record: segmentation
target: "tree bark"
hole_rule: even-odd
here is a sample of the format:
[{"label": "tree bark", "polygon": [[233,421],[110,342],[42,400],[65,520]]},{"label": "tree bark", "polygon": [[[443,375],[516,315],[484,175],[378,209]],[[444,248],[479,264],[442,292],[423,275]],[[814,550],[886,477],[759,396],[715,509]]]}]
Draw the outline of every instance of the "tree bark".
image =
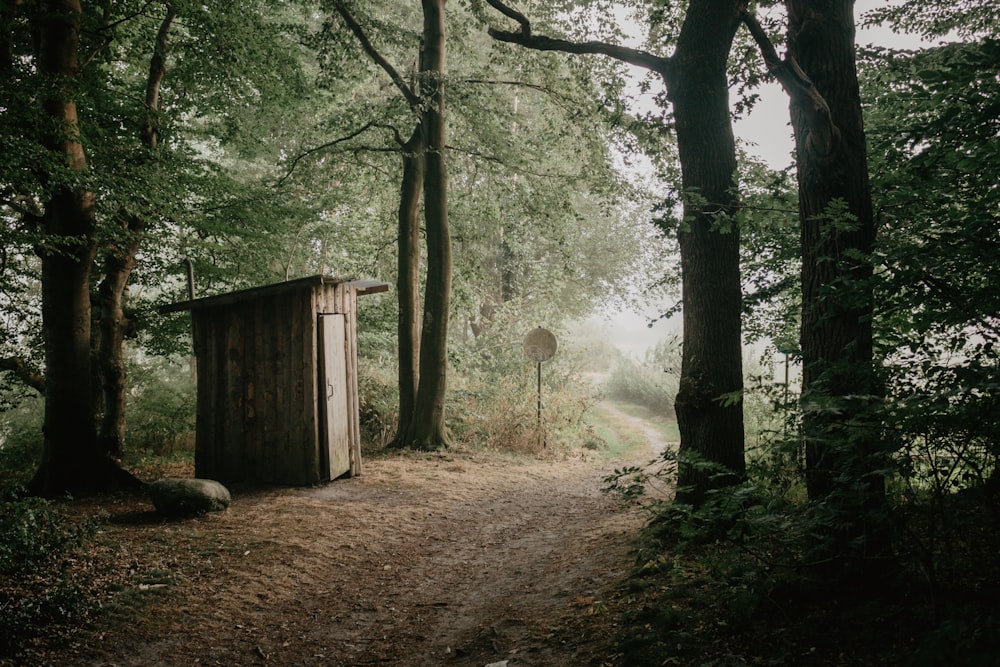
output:
[{"label": "tree bark", "polygon": [[736,154],[728,98],[727,59],[739,21],[739,3],[728,0],[695,0],[689,5],[667,80],[669,97],[674,109],[684,197],[684,217],[679,234],[682,274],[683,326],[682,370],[675,408],[681,440],[677,499],[699,505],[709,490],[740,480],[745,476],[742,400],[741,286],[739,268],[740,229],[734,216],[739,206],[736,178]]},{"label": "tree bark", "polygon": [[397,297],[398,301],[398,365],[399,421],[393,446],[406,446],[408,437],[412,432],[419,376],[420,340],[421,330],[419,317],[420,219],[420,200],[424,182],[424,156],[426,148],[421,128],[417,127],[407,142],[402,146],[403,156],[403,174],[398,215]]},{"label": "tree bark", "polygon": [[[29,485],[29,492],[45,496],[98,491],[116,486],[139,484],[137,480],[100,454],[96,444],[90,361],[91,307],[89,285],[91,267],[96,254],[94,193],[73,183],[52,179],[49,185],[53,193],[45,206],[43,221],[44,241],[37,246],[42,266],[42,312],[46,376],[43,461]],[[37,20],[39,74],[46,78],[50,86],[42,103],[44,113],[52,120],[53,133],[45,138],[47,147],[60,156],[69,172],[83,175],[88,169],[80,134],[73,88],[78,78],[78,53],[81,9],[79,0],[52,0],[40,3]]]},{"label": "tree bark", "polygon": [[445,403],[447,368],[447,342],[452,272],[452,252],[448,217],[445,103],[444,97],[445,45],[445,0],[422,0],[424,20],[424,46],[421,67],[421,84],[424,103],[421,115],[421,129],[426,138],[424,200],[428,260],[419,361],[419,383],[414,413],[412,445],[425,450],[449,446],[450,440],[445,424]]},{"label": "tree bark", "polygon": [[40,395],[45,394],[45,379],[43,374],[41,373],[24,359],[19,357],[6,357],[0,359],[0,371],[6,371],[11,373],[21,382],[26,386],[32,388]]},{"label": "tree bark", "polygon": [[793,96],[790,107],[795,138],[802,249],[802,304],[801,343],[803,358],[803,426],[809,498],[835,508],[841,517],[834,553],[854,557],[884,556],[887,546],[884,524],[872,514],[884,508],[884,480],[878,471],[878,431],[873,412],[879,392],[874,372],[872,334],[873,300],[871,254],[875,236],[865,137],[856,68],[853,0],[834,0],[823,3],[787,0],[789,60],[798,64],[828,106],[832,127],[828,129],[810,98]]},{"label": "tree bark", "polygon": [[103,397],[98,442],[102,453],[119,458],[124,454],[125,438],[127,391],[127,364],[125,356],[125,340],[133,325],[124,310],[124,302],[130,276],[136,262],[136,254],[140,245],[143,222],[138,216],[129,216],[122,224],[123,239],[113,242],[105,249],[104,266],[104,276],[98,287],[98,302],[100,309],[100,322],[97,363]]}]

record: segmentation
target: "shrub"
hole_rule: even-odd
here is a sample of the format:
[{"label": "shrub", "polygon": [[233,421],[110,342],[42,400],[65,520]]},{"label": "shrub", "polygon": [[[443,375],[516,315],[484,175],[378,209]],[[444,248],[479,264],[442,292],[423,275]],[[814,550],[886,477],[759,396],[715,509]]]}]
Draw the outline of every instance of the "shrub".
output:
[{"label": "shrub", "polygon": [[136,363],[131,372],[132,395],[129,401],[127,416],[127,446],[131,453],[144,450],[157,455],[173,454],[176,449],[190,449],[193,443],[196,414],[196,386],[190,376],[190,371],[187,365],[171,359],[158,358]]},{"label": "shrub", "polygon": [[41,459],[41,453],[43,442],[42,434],[43,402],[42,397],[26,397],[17,401],[16,405],[0,414],[0,485],[10,488],[26,485]]},{"label": "shrub", "polygon": [[79,620],[90,608],[90,600],[84,578],[70,568],[75,554],[91,540],[95,533],[93,522],[70,518],[59,506],[49,501],[32,498],[18,498],[8,491],[0,500],[0,582],[0,656],[14,656],[34,638],[56,633]]}]

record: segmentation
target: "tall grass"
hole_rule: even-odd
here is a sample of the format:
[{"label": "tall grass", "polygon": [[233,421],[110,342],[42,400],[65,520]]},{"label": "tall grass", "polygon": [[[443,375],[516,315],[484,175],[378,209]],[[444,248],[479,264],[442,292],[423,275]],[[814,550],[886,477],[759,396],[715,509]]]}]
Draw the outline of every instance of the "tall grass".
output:
[{"label": "tall grass", "polygon": [[680,368],[680,344],[676,338],[669,338],[662,341],[646,353],[643,361],[637,361],[629,357],[619,356],[603,387],[606,396],[612,399],[646,407],[658,413],[672,410],[678,387]]}]

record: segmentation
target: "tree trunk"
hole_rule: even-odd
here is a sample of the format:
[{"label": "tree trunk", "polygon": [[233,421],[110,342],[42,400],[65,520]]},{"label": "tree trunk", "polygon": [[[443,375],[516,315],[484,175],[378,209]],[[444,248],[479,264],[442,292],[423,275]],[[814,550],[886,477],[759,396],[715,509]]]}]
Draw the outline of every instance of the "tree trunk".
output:
[{"label": "tree trunk", "polygon": [[125,340],[132,326],[132,321],[125,314],[123,305],[131,273],[134,268],[136,255],[140,244],[143,222],[140,218],[132,216],[123,225],[122,233],[124,237],[120,242],[113,242],[105,249],[104,276],[98,287],[98,303],[100,307],[100,331],[98,347],[98,370],[103,398],[103,405],[98,440],[101,452],[114,457],[120,457],[124,454],[127,383],[127,365],[125,355]]},{"label": "tree trunk", "polygon": [[[139,482],[99,453],[96,443],[90,361],[91,308],[89,286],[91,266],[96,255],[94,194],[76,185],[51,179],[52,196],[46,204],[43,222],[44,241],[37,246],[42,266],[42,311],[46,375],[43,460],[28,488],[33,493],[46,496],[96,491]],[[69,172],[82,173],[88,169],[82,145],[72,87],[78,77],[78,51],[81,9],[79,0],[54,0],[41,3],[37,21],[39,74],[49,79],[50,89],[42,103],[44,113],[53,121],[54,133],[45,139],[47,147],[61,155]]]},{"label": "tree trunk", "polygon": [[699,505],[710,490],[739,481],[745,474],[742,401],[741,290],[739,271],[739,229],[733,216],[740,205],[736,179],[736,153],[728,102],[726,66],[734,35],[742,17],[740,0],[693,0],[688,7],[674,55],[667,59],[641,50],[600,42],[572,42],[532,34],[528,18],[498,0],[485,1],[521,26],[518,33],[489,29],[494,38],[541,50],[603,54],[661,74],[673,107],[681,165],[685,215],[679,234],[681,256],[684,323],[682,373],[675,406],[681,438],[678,500]]},{"label": "tree trunk", "polygon": [[393,446],[406,446],[412,430],[419,376],[420,324],[418,316],[420,300],[419,292],[420,238],[420,198],[424,183],[425,144],[421,128],[417,127],[411,137],[403,146],[403,172],[398,219],[398,270],[397,274],[398,322],[398,358],[399,422]]},{"label": "tree trunk", "polygon": [[422,0],[424,19],[424,46],[421,83],[425,105],[421,114],[421,129],[425,133],[427,149],[425,163],[424,200],[428,260],[419,362],[419,382],[414,414],[412,445],[423,449],[433,449],[448,446],[449,438],[445,425],[445,403],[447,364],[447,343],[452,271],[452,254],[448,215],[446,154],[446,127],[444,113],[445,21],[445,0]]},{"label": "tree trunk", "polygon": [[681,440],[677,499],[698,505],[710,489],[741,480],[745,474],[742,399],[741,294],[739,267],[739,229],[734,216],[739,206],[736,178],[736,154],[728,100],[727,59],[739,20],[738,3],[727,0],[695,0],[690,4],[666,81],[674,112],[684,195],[684,217],[679,234],[682,267],[683,351],[681,375],[675,408]]},{"label": "tree trunk", "polygon": [[832,129],[817,126],[815,108],[793,96],[790,109],[795,134],[802,249],[802,283],[803,425],[809,498],[832,506],[839,514],[838,524],[846,526],[836,541],[836,551],[855,550],[854,556],[883,555],[887,541],[871,511],[884,508],[884,480],[877,470],[878,433],[872,412],[878,393],[872,358],[872,268],[869,260],[875,236],[865,140],[856,69],[853,0],[835,0],[825,3],[788,0],[788,53],[799,65],[828,106]]},{"label": "tree trunk", "polygon": [[[133,323],[125,316],[124,303],[130,277],[135,265],[145,223],[140,215],[123,211],[119,217],[120,238],[110,241],[104,251],[104,277],[98,286],[98,301],[100,305],[100,330],[97,368],[103,396],[103,405],[98,442],[103,452],[119,458],[124,452],[127,378],[124,341]],[[145,94],[145,112],[140,131],[140,139],[147,150],[151,152],[157,148],[160,136],[159,127],[160,89],[166,71],[167,39],[176,14],[172,6],[168,6],[166,14],[159,28],[150,61]]]}]

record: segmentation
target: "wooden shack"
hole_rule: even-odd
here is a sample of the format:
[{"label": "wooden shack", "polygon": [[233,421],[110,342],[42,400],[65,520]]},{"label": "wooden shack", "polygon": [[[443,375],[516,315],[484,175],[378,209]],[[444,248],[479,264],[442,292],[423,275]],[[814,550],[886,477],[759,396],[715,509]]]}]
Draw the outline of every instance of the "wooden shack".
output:
[{"label": "wooden shack", "polygon": [[228,483],[243,482],[307,485],[361,473],[361,460],[357,366],[357,296],[386,291],[388,284],[371,281],[346,281],[318,275],[296,280],[173,304],[161,308],[161,312],[191,311],[197,371],[196,476]]}]

